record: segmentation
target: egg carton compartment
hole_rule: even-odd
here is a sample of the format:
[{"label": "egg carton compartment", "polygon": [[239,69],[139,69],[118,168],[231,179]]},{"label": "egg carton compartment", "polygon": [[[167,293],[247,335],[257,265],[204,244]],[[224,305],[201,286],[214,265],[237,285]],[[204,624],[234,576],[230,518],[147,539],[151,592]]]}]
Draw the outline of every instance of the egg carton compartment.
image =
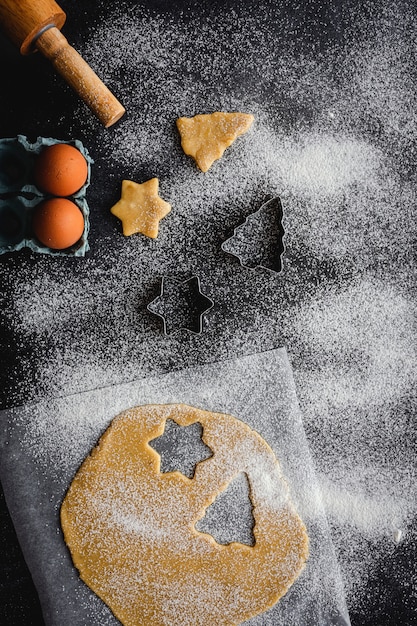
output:
[{"label": "egg carton compartment", "polygon": [[35,143],[30,143],[26,136],[20,135],[14,138],[6,138],[0,139],[0,195],[16,194],[20,194],[24,193],[39,196],[45,196],[46,194],[39,190],[35,184],[33,178],[34,167],[37,159],[44,147],[59,144],[66,144],[75,147],[81,152],[87,163],[87,179],[83,186],[75,193],[70,196],[72,198],[82,198],[85,194],[90,181],[92,159],[80,140],[69,140],[67,141],[50,138],[38,137]]},{"label": "egg carton compartment", "polygon": [[28,198],[21,196],[13,196],[15,197],[0,198],[0,254],[17,251],[26,247],[38,253],[48,254],[54,256],[84,256],[89,249],[88,239],[89,227],[89,208],[85,198],[80,197],[72,199],[84,216],[84,230],[80,239],[72,246],[63,250],[55,250],[44,245],[34,236],[32,228],[32,221],[35,208],[45,199],[38,197]]},{"label": "egg carton compartment", "polygon": [[15,138],[0,139],[0,194],[16,193],[20,191],[29,191],[33,186],[27,184],[31,177],[36,157],[36,153],[32,151],[30,145],[24,136],[19,136]]}]

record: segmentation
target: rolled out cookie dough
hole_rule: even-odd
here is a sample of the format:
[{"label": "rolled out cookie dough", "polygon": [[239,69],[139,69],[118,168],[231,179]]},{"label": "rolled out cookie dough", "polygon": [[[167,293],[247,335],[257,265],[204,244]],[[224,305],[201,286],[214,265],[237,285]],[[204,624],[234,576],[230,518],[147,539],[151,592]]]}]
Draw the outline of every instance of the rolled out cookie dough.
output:
[{"label": "rolled out cookie dough", "polygon": [[[179,404],[141,406],[126,411],[115,418],[74,478],[61,507],[61,521],[65,539],[82,580],[107,604],[124,626],[160,625],[193,626],[229,626],[238,624],[270,608],[284,595],[303,569],[308,553],[308,539],[305,527],[290,501],[287,488],[272,450],[262,438],[245,424],[232,416],[209,412]],[[219,545],[211,535],[196,530],[195,525],[205,514],[207,508],[241,471],[247,474],[255,522],[253,532],[256,543],[252,546],[235,542],[227,545]],[[200,422],[203,429],[202,440],[214,452],[211,457],[197,464],[193,478],[188,478],[178,471],[160,473],[160,456],[147,444],[163,434],[167,418],[182,426]]]}]

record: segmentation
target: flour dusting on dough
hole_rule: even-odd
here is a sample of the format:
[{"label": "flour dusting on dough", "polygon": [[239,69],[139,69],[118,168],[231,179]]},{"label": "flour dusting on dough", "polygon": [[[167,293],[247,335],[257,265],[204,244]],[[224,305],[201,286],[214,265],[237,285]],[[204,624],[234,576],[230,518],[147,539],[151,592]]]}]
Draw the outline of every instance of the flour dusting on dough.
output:
[{"label": "flour dusting on dough", "polygon": [[[165,624],[229,626],[243,622],[273,606],[285,593],[302,571],[308,554],[308,539],[305,527],[290,501],[287,488],[272,450],[258,434],[242,422],[228,415],[211,413],[183,405],[151,405],[129,410],[117,417],[77,473],[62,504],[61,517],[65,540],[82,579],[106,603],[125,626],[152,621]],[[237,542],[219,545],[210,535],[197,531],[195,525],[215,498],[243,470],[248,476],[255,519],[253,547]],[[162,430],[168,417],[183,426],[197,422],[202,423],[205,439],[213,451],[213,456],[197,465],[193,479],[188,479],[178,472],[160,473],[156,453],[148,444]],[[265,490],[265,475],[269,480]]]}]

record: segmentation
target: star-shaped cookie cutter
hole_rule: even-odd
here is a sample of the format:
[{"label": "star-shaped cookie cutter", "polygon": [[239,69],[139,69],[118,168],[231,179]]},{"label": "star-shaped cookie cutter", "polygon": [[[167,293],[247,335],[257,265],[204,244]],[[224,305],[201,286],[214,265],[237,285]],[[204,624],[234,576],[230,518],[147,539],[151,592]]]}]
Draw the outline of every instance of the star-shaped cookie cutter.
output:
[{"label": "star-shaped cookie cutter", "polygon": [[163,321],[164,334],[171,334],[181,329],[185,329],[195,334],[201,334],[203,327],[203,317],[214,305],[214,301],[202,293],[200,286],[200,281],[199,276],[195,275],[186,280],[180,281],[172,277],[165,276],[162,278],[160,295],[147,305],[147,309],[152,313],[160,317]]},{"label": "star-shaped cookie cutter", "polygon": [[263,268],[275,273],[280,273],[282,269],[282,258],[285,248],[283,239],[285,232],[283,225],[283,210],[281,201],[279,197],[275,197],[266,202],[255,212],[249,215],[243,223],[235,228],[233,235],[222,243],[221,247],[223,251],[237,257],[242,266],[251,269]]}]

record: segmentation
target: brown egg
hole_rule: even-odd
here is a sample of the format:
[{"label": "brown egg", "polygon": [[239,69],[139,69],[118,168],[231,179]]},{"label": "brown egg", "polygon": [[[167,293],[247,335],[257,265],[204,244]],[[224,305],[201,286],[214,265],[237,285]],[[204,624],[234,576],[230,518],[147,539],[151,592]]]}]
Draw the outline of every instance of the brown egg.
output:
[{"label": "brown egg", "polygon": [[58,143],[45,147],[37,158],[34,170],[34,178],[36,186],[43,191],[50,194],[63,197],[71,195],[79,190],[83,186],[86,181],[88,173],[88,168],[86,160],[79,150],[70,145],[62,143]]},{"label": "brown egg", "polygon": [[62,198],[53,198],[40,203],[35,209],[32,222],[32,226],[34,234],[41,243],[50,248],[59,250],[67,248],[75,244],[82,236],[84,229],[84,217],[81,211],[75,203],[69,200]]}]

